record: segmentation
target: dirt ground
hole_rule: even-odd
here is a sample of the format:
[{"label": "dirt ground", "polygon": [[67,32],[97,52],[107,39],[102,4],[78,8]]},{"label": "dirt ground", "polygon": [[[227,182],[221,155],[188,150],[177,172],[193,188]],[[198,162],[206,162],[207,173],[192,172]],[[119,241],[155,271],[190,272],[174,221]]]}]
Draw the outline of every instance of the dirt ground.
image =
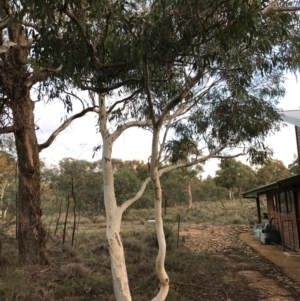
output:
[{"label": "dirt ground", "polygon": [[[165,264],[167,272],[170,278],[170,290],[166,301],[300,301],[300,256],[285,256],[282,251],[274,246],[262,245],[250,235],[251,227],[240,225],[221,226],[198,224],[182,224],[182,228],[188,230],[179,232],[181,237],[178,241],[173,228],[166,228],[166,236],[168,249]],[[62,245],[60,240],[51,239],[48,246],[52,261],[49,266],[20,266],[17,262],[17,248],[15,239],[7,239],[2,243],[3,249],[0,258],[0,301],[114,301],[109,255],[105,235],[103,234],[83,235],[76,248],[66,243]],[[147,231],[127,231],[122,238],[125,251],[128,274],[133,300],[138,301],[149,301],[159,292],[159,285],[155,269],[155,261],[157,254],[157,238],[152,226],[147,224]],[[141,228],[141,225],[137,220],[136,225]]]},{"label": "dirt ground", "polygon": [[[223,259],[229,267],[230,273],[228,271],[221,271],[228,282],[237,281],[256,292],[256,296],[253,300],[252,295],[246,296],[245,300],[270,301],[285,301],[300,300],[300,256],[288,256],[283,253],[283,250],[279,249],[272,245],[267,246],[261,243],[251,235],[251,228],[247,226],[234,225],[226,226],[202,226],[197,225],[186,231],[181,231],[180,236],[184,237],[186,246],[195,252],[205,251]],[[226,301],[232,300],[229,296]]]}]

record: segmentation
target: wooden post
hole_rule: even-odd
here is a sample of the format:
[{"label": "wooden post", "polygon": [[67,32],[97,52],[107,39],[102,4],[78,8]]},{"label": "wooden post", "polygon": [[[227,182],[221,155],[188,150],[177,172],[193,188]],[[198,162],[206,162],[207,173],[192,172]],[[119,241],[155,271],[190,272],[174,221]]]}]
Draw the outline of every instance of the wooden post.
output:
[{"label": "wooden post", "polygon": [[298,159],[299,169],[299,173],[300,171],[300,127],[296,126],[295,127],[296,138],[297,148]]},{"label": "wooden post", "polygon": [[261,219],[262,221],[261,216],[261,210],[260,205],[259,196],[257,196],[256,199],[257,212],[258,218],[258,223],[261,223]]},{"label": "wooden post", "polygon": [[180,226],[180,215],[178,212],[177,219],[178,225],[177,240],[177,249],[179,246],[179,240]]}]

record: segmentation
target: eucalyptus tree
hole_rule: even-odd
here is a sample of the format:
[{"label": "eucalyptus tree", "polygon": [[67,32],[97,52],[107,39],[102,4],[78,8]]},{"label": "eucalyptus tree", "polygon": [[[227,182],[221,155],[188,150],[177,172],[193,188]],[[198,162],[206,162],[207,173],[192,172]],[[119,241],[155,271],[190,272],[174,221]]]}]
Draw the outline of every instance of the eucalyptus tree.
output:
[{"label": "eucalyptus tree", "polygon": [[290,170],[286,167],[282,161],[275,159],[268,159],[257,171],[257,184],[260,185],[264,185],[287,178],[291,176],[291,174]]},{"label": "eucalyptus tree", "polygon": [[[161,190],[159,178],[166,171],[204,161],[210,157],[231,156],[221,152],[236,146],[243,147],[242,153],[249,151],[250,157],[254,160],[259,150],[264,150],[261,140],[280,117],[270,100],[282,96],[280,72],[286,68],[296,68],[299,61],[299,52],[295,45],[298,41],[295,28],[297,14],[266,14],[269,2],[256,1],[246,2],[237,0],[225,1],[91,1],[65,1],[61,4],[51,1],[16,1],[14,6],[3,5],[5,15],[1,23],[1,29],[8,28],[12,32],[1,50],[2,67],[9,74],[9,58],[13,56],[14,69],[19,68],[17,74],[11,73],[12,77],[1,77],[1,89],[5,95],[3,101],[10,104],[3,116],[11,110],[16,124],[1,130],[15,132],[19,158],[24,164],[20,173],[20,183],[29,183],[32,177],[37,184],[39,177],[37,161],[39,148],[35,138],[32,103],[29,97],[30,87],[42,80],[53,98],[63,89],[59,81],[51,86],[50,81],[56,75],[65,80],[70,79],[72,84],[83,90],[88,90],[95,106],[98,99],[99,131],[102,137],[102,159],[104,199],[107,219],[107,236],[110,253],[115,295],[118,301],[131,299],[120,232],[122,213],[140,197],[147,183],[151,181],[154,189],[156,229],[159,242],[159,252],[156,263],[157,272],[161,284],[159,293],[153,300],[164,300],[168,292],[169,279],[164,268],[165,246],[161,214]],[[149,127],[153,133],[150,167],[150,177],[145,180],[135,197],[118,206],[113,188],[114,182],[111,158],[113,143],[127,129],[134,126]],[[21,244],[19,248],[27,260],[34,258],[46,261],[43,243],[38,194],[31,209],[29,202],[22,201],[24,212],[33,215],[25,225],[34,224],[36,231],[31,243],[26,248]],[[195,147],[195,140],[204,142],[206,153],[197,149],[198,155],[193,162],[175,164],[159,170],[159,164],[164,154],[181,159],[182,149]],[[30,54],[37,58],[28,70],[25,66],[28,61],[27,49],[31,45],[33,50]],[[30,26],[33,40],[27,40],[26,26]],[[166,134],[160,138],[163,129],[167,133],[177,133],[173,140]],[[109,98],[117,88],[120,99]],[[21,233],[26,239],[30,233],[27,229]],[[19,190],[24,196],[25,186],[21,184]],[[270,6],[275,7],[280,1],[273,1]],[[39,186],[35,185],[34,191],[39,191]],[[50,74],[49,81],[44,79]],[[13,10],[21,11],[20,15]]]},{"label": "eucalyptus tree", "polygon": [[[102,138],[102,164],[104,184],[104,198],[107,220],[107,233],[116,300],[131,300],[122,243],[120,235],[121,220],[123,212],[140,197],[148,182],[152,182],[154,192],[156,228],[159,244],[159,252],[156,263],[161,290],[153,300],[165,300],[168,291],[169,279],[164,268],[165,246],[161,214],[162,195],[159,177],[164,173],[173,169],[198,163],[213,157],[225,157],[248,153],[251,159],[255,161],[260,153],[266,158],[269,153],[262,141],[268,131],[278,129],[279,114],[275,108],[276,101],[285,93],[282,87],[283,72],[286,68],[295,70],[299,62],[299,39],[296,33],[298,14],[267,14],[266,9],[269,4],[276,7],[278,0],[271,3],[259,1],[189,1],[104,1],[100,3],[85,1],[65,1],[62,10],[79,34],[84,48],[88,48],[86,63],[72,78],[78,88],[89,91],[94,104],[98,101],[99,131]],[[118,206],[114,190],[114,181],[112,161],[112,145],[126,129],[137,126],[150,128],[153,134],[150,164],[150,174],[134,197]],[[185,150],[195,148],[197,155],[192,162],[179,163]],[[176,158],[173,165],[160,169],[164,154]],[[228,153],[234,146],[243,149],[237,154]],[[195,141],[203,141],[204,145],[196,145]]]},{"label": "eucalyptus tree", "polygon": [[[81,117],[93,108],[84,108],[82,112],[78,113],[67,119],[52,133],[47,141],[39,144],[36,134],[38,128],[35,124],[33,93],[37,96],[39,101],[50,100],[56,98],[61,98],[68,110],[72,109],[71,92],[66,90],[65,94],[61,93],[67,89],[69,64],[56,57],[60,55],[57,50],[61,44],[66,42],[62,35],[67,25],[63,26],[63,19],[56,10],[53,14],[47,9],[48,1],[7,0],[0,3],[0,128],[0,134],[14,133],[18,162],[18,243],[20,259],[25,263],[47,263],[48,261],[44,240],[44,232],[41,221],[40,190],[40,178],[39,153],[51,144],[57,135],[75,119]],[[55,78],[64,69],[66,75],[63,80]],[[61,26],[57,27],[57,21]]]},{"label": "eucalyptus tree", "polygon": [[216,171],[216,176],[214,179],[217,185],[222,187],[226,187],[229,192],[229,198],[234,200],[234,190],[236,190],[239,197],[241,192],[248,190],[255,187],[256,183],[256,175],[254,170],[249,166],[237,161],[234,159],[223,159],[219,165],[220,169]]},{"label": "eucalyptus tree", "polygon": [[224,187],[218,187],[215,182],[214,178],[210,176],[209,176],[203,180],[199,181],[195,182],[197,183],[193,186],[193,194],[194,198],[197,202],[208,201],[220,201],[223,207],[225,206],[224,202],[223,201],[228,198],[228,190]]}]

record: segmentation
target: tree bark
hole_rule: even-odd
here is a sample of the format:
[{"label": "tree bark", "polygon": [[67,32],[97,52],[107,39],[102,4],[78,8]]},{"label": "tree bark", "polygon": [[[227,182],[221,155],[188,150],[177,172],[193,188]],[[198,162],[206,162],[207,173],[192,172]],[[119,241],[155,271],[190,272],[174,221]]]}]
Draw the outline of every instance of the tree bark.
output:
[{"label": "tree bark", "polygon": [[12,111],[14,135],[18,159],[18,191],[17,214],[17,234],[19,253],[19,257],[22,263],[27,264],[47,264],[48,261],[45,244],[45,232],[42,226],[41,217],[42,213],[40,203],[40,177],[39,154],[39,149],[35,132],[34,117],[33,111],[34,105],[30,98],[29,88],[26,85],[29,74],[24,63],[28,56],[27,39],[24,27],[20,24],[12,23],[7,30],[9,39],[13,44],[2,58],[2,70],[4,70],[4,74],[1,78],[1,88],[2,92],[9,100],[9,107]]},{"label": "tree bark", "polygon": [[62,244],[66,243],[65,242],[66,233],[67,223],[68,216],[70,203],[70,198],[68,194],[66,198],[67,203],[66,212],[64,224],[63,233],[63,239]]},{"label": "tree bark", "polygon": [[115,297],[117,301],[132,301],[128,280],[126,267],[124,250],[120,235],[121,221],[123,212],[121,208],[117,206],[114,189],[114,181],[112,163],[111,159],[113,140],[106,127],[106,118],[107,118],[105,106],[105,95],[99,95],[99,126],[103,142],[102,160],[103,176],[103,180],[104,200],[106,215],[106,234],[108,243],[111,262],[111,268],[113,283]]},{"label": "tree bark", "polygon": [[192,208],[193,201],[192,197],[191,186],[191,180],[188,180],[187,191],[188,189],[188,207],[189,209]]},{"label": "tree bark", "polygon": [[62,205],[63,199],[61,198],[59,210],[59,214],[56,221],[56,224],[54,232],[54,238],[56,235],[57,231],[61,215],[62,209]]},{"label": "tree bark", "polygon": [[153,128],[152,148],[150,168],[150,174],[153,188],[154,192],[155,202],[154,206],[155,226],[158,243],[159,248],[158,253],[156,260],[156,270],[160,283],[160,289],[156,297],[151,301],[164,301],[168,295],[169,287],[169,278],[165,270],[164,264],[166,255],[166,243],[163,226],[162,211],[162,192],[159,174],[158,171],[158,148],[159,136],[160,128],[155,126]]},{"label": "tree bark", "polygon": [[26,264],[33,264],[37,263],[44,264],[48,263],[45,244],[45,233],[43,229],[41,219],[42,213],[40,201],[40,177],[39,154],[39,150],[35,132],[33,108],[33,103],[30,98],[29,91],[24,89],[23,93],[19,93],[19,97],[13,98],[12,105],[13,120],[16,129],[14,133],[18,158],[18,204],[17,208],[18,222],[18,237],[19,256],[22,262]]},{"label": "tree bark", "polygon": [[18,177],[18,205],[17,209],[18,219],[18,237],[19,255],[22,262],[26,264],[35,264],[33,263],[47,264],[48,261],[45,244],[45,233],[42,226],[41,218],[42,214],[40,196],[40,173],[39,150],[35,132],[33,110],[33,103],[30,98],[28,90],[24,88],[24,92],[12,101],[12,110],[15,128],[15,138],[18,157],[18,166],[19,170]]},{"label": "tree bark", "polygon": [[74,189],[74,179],[72,174],[71,183],[71,189],[72,197],[74,202],[73,211],[73,226],[72,235],[71,244],[73,248],[74,246],[75,235],[76,227],[76,221],[77,223],[76,214],[76,205],[77,205]]},{"label": "tree bark", "polygon": [[5,218],[4,215],[4,209],[3,205],[4,206],[3,202],[5,190],[7,183],[7,182],[5,179],[4,182],[1,188],[0,201],[0,216],[3,220]]}]

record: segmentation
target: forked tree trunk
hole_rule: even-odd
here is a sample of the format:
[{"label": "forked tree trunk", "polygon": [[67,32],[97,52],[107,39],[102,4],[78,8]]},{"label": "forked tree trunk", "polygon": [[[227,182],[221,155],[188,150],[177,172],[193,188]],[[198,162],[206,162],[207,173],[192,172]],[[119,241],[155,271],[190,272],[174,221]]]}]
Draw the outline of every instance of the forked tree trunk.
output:
[{"label": "forked tree trunk", "polygon": [[102,154],[103,182],[104,200],[106,215],[106,235],[110,254],[112,278],[115,297],[117,301],[132,301],[128,280],[126,267],[124,250],[120,235],[120,231],[122,215],[121,208],[117,206],[116,197],[115,199],[114,182],[113,171],[111,158],[112,152],[113,141],[106,127],[106,122],[105,95],[99,95],[99,125],[103,143]]},{"label": "forked tree trunk", "polygon": [[111,269],[113,281],[114,293],[117,301],[130,301],[132,300],[130,292],[126,267],[124,250],[120,235],[120,231],[122,215],[121,209],[117,206],[114,189],[114,185],[113,172],[111,158],[111,152],[112,144],[104,138],[103,141],[103,155],[102,159],[104,190],[104,199],[106,215],[106,221],[107,225],[106,230],[106,234],[108,242],[111,264]]}]

